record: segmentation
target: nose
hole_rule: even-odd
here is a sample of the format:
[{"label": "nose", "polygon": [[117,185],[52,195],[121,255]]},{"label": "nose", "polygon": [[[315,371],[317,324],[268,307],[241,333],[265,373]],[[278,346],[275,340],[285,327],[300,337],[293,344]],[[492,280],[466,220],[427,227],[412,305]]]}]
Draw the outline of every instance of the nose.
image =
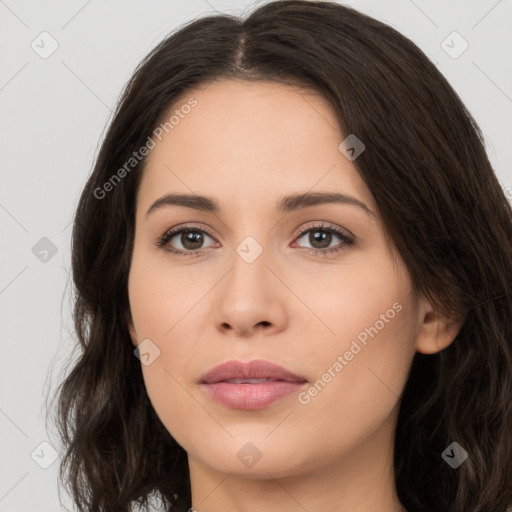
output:
[{"label": "nose", "polygon": [[268,336],[286,328],[287,318],[285,303],[290,293],[268,264],[272,265],[264,250],[252,261],[236,253],[232,260],[232,267],[219,285],[215,299],[213,315],[216,328],[224,333],[237,337]]}]

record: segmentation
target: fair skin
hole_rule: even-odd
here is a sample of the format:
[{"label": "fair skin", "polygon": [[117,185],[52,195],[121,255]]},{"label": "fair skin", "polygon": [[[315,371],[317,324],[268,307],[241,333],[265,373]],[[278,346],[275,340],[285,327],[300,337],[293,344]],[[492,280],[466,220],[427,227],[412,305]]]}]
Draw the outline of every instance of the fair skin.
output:
[{"label": "fair skin", "polygon": [[[193,507],[200,512],[243,511],[397,512],[403,510],[396,494],[393,471],[393,445],[400,398],[415,353],[435,354],[453,341],[460,327],[435,314],[431,304],[413,293],[410,277],[398,254],[396,267],[391,256],[394,249],[384,231],[375,200],[351,162],[337,149],[343,137],[330,104],[318,94],[271,82],[244,82],[223,80],[187,92],[172,106],[179,109],[192,95],[199,103],[150,151],[137,197],[135,241],[128,285],[131,313],[130,332],[134,346],[149,338],[161,353],[150,365],[141,365],[148,396],[165,427],[188,454]],[[259,410],[234,409],[213,401],[198,383],[201,376],[217,364],[234,359],[245,362],[255,359],[268,360],[308,379],[301,396],[295,393]],[[320,204],[282,214],[275,211],[276,202],[285,194],[321,192],[339,192],[356,198],[373,213],[352,204]],[[168,193],[203,195],[217,200],[221,210],[215,213],[169,204],[145,214],[155,200]],[[364,329],[375,325],[386,311],[391,311],[374,337],[338,371],[333,372],[333,363],[350,350],[351,344]],[[323,245],[307,233],[298,237],[300,228],[324,225],[354,235],[355,243],[349,246],[334,234]],[[174,236],[163,248],[155,245],[157,240],[172,228],[193,222],[192,234],[203,233],[202,241],[187,244],[189,233]],[[263,251],[249,264],[235,249],[250,235]],[[249,468],[237,455],[247,442],[255,446],[262,458]],[[331,367],[331,379],[319,393],[306,393]],[[307,250],[337,247],[343,250],[315,256]],[[168,251],[169,247],[188,254],[182,257]]]}]

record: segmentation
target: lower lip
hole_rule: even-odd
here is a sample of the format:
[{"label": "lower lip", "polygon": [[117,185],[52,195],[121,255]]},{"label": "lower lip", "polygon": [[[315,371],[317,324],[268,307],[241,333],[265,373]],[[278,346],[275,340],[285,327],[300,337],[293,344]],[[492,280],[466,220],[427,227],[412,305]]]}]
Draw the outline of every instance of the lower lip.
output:
[{"label": "lower lip", "polygon": [[202,385],[208,393],[215,401],[230,408],[251,410],[265,408],[280,399],[299,391],[306,383],[300,382],[270,381],[261,383],[249,384],[238,384],[226,382],[220,382]]}]

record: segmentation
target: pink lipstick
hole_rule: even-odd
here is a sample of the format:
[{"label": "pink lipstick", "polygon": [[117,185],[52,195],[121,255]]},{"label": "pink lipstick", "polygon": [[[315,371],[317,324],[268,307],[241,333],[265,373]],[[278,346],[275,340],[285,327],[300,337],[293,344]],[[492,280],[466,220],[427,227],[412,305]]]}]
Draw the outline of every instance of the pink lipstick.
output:
[{"label": "pink lipstick", "polygon": [[231,408],[252,410],[266,407],[278,400],[299,391],[303,388],[307,380],[303,377],[295,374],[278,365],[262,360],[254,360],[247,363],[232,360],[218,365],[201,377],[200,384],[212,399],[221,404]]}]

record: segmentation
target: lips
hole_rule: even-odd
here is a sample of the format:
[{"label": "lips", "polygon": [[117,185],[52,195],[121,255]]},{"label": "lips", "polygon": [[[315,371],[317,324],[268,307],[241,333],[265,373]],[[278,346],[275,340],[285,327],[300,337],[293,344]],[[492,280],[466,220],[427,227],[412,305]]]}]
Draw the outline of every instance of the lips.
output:
[{"label": "lips", "polygon": [[308,382],[305,378],[295,374],[276,364],[263,360],[254,360],[248,363],[236,361],[229,361],[215,367],[205,374],[201,379],[201,383],[209,384],[226,381],[238,381],[233,383],[257,383],[256,380],[261,382],[270,381],[279,381],[301,383]]},{"label": "lips", "polygon": [[248,363],[244,363],[237,361],[229,361],[215,367],[204,375],[200,381],[200,385],[213,400],[222,405],[236,409],[262,409],[283,398],[299,391],[306,385],[307,381],[304,377],[295,374],[278,365],[262,360],[254,360]]}]

